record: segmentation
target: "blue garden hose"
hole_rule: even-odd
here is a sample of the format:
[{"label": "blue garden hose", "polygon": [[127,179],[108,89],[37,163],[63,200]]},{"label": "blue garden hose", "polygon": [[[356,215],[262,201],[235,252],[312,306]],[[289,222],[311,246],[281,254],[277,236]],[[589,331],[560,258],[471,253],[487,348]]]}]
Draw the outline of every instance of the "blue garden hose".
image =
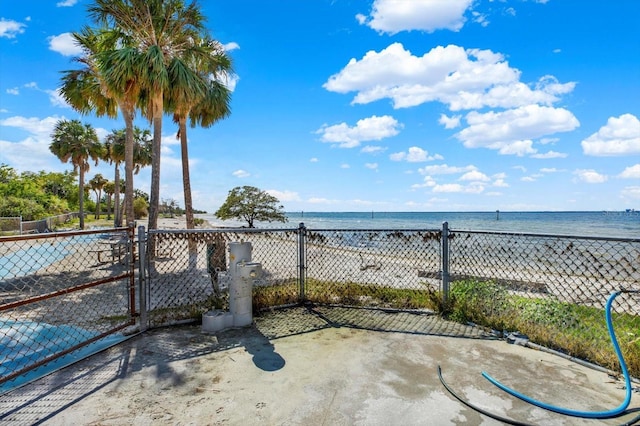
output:
[{"label": "blue garden hose", "polygon": [[624,400],[619,407],[606,411],[596,411],[592,412],[572,410],[547,404],[522,394],[506,386],[495,379],[485,372],[481,372],[485,378],[498,387],[511,395],[531,404],[550,411],[570,416],[576,417],[596,419],[602,419],[616,417],[624,414],[631,401],[632,389],[630,376],[616,337],[612,322],[611,313],[613,300],[620,294],[627,291],[623,290],[612,293],[607,300],[605,311],[605,316],[609,334],[619,361],[623,376],[625,381],[626,395]]}]

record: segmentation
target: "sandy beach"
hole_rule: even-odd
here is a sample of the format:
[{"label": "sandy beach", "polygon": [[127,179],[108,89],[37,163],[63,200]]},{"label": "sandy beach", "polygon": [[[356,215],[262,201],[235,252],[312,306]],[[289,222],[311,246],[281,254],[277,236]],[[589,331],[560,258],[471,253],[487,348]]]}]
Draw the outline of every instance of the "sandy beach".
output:
[{"label": "sandy beach", "polygon": [[[158,229],[187,229],[186,221],[186,217],[184,215],[171,218],[162,217],[157,220]],[[136,221],[136,226],[143,226],[148,230],[148,218],[144,218]],[[210,229],[211,225],[206,221],[202,224],[196,226],[196,229]]]}]

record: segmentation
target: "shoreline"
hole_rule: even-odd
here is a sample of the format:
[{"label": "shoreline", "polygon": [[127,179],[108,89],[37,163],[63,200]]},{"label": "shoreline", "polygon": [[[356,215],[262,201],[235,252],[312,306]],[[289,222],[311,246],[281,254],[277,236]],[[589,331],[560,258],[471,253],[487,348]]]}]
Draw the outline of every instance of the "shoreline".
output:
[{"label": "shoreline", "polygon": [[[186,218],[183,214],[182,216],[158,218],[157,229],[161,229],[182,230],[187,228],[186,223]],[[196,225],[195,229],[209,229],[213,227],[208,221],[204,220],[203,224]],[[144,218],[136,221],[136,226],[143,226],[148,230],[148,218]]]}]

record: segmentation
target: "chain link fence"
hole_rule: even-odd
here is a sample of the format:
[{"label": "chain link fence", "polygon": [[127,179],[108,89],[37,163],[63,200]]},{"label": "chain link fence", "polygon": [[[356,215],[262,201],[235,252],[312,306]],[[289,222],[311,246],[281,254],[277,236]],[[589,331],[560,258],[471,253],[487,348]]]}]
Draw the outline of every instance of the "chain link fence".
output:
[{"label": "chain link fence", "polygon": [[429,292],[439,288],[441,264],[440,232],[436,230],[308,230],[306,234],[304,251],[306,268],[305,293],[306,299],[316,303],[325,303],[360,306],[370,306],[402,309],[427,307]]},{"label": "chain link fence", "polygon": [[79,213],[74,212],[47,217],[43,219],[31,221],[22,221],[22,217],[0,217],[0,236],[29,234],[36,233],[43,233],[50,232],[60,225],[66,224],[79,217]]},{"label": "chain link fence", "polygon": [[18,235],[22,234],[22,218],[18,216],[19,217],[0,217],[0,236],[13,235]]},{"label": "chain link fence", "polygon": [[[618,289],[640,290],[640,239],[616,239],[469,231],[441,229],[405,230],[310,230],[302,227],[286,229],[138,230],[137,245],[131,228],[0,238],[0,307],[2,362],[0,383],[25,368],[7,370],[6,365],[19,363],[39,352],[50,350],[44,338],[22,339],[21,333],[48,335],[44,328],[51,326],[61,338],[70,340],[70,347],[132,325],[138,316],[141,329],[202,319],[202,314],[213,309],[228,309],[227,284],[230,242],[251,242],[253,262],[261,262],[265,277],[253,288],[254,311],[306,302],[321,305],[438,311],[462,323],[474,323],[499,333],[519,331],[536,343],[613,369],[617,369],[604,318],[604,305],[609,294]],[[614,303],[614,322],[631,372],[640,374],[639,296],[626,292]]]},{"label": "chain link fence", "polygon": [[268,229],[201,230],[183,231],[153,230],[148,233],[157,253],[148,262],[149,275],[147,287],[148,317],[150,327],[177,323],[201,318],[201,314],[212,308],[226,308],[223,278],[229,261],[228,242],[248,241],[252,244],[252,261],[261,263],[264,274],[260,285],[254,288],[254,311],[304,302],[395,308],[424,308],[428,306],[428,295],[439,288],[441,253],[438,230],[410,231],[384,230],[357,230],[351,231],[317,230],[311,231],[303,227],[292,229]]},{"label": "chain link fence", "polygon": [[80,217],[79,212],[74,212],[48,217],[40,220],[28,221],[24,221],[21,225],[22,233],[43,233],[50,232],[60,225],[68,224],[71,221]]},{"label": "chain link fence", "polygon": [[[604,319],[604,306],[609,295],[618,289],[640,290],[640,240],[468,231],[428,230],[311,230],[302,227],[291,229],[252,230],[248,229],[193,231],[152,231],[148,234],[157,240],[158,254],[152,264],[148,290],[150,327],[201,318],[203,312],[213,308],[225,308],[225,293],[218,293],[220,283],[217,278],[229,262],[227,245],[232,241],[249,241],[253,245],[252,261],[263,263],[266,278],[253,290],[254,312],[267,308],[301,302],[320,304],[398,309],[427,309],[443,313],[458,321],[480,325],[497,334],[515,332],[525,334],[535,343],[615,369],[617,364]],[[615,324],[631,370],[640,373],[640,343],[639,296],[625,292],[614,303]]]},{"label": "chain link fence", "polygon": [[252,245],[252,260],[262,264],[264,274],[261,286],[254,288],[254,304],[256,311],[262,307],[297,303],[300,299],[299,274],[298,229],[264,230],[242,230],[193,230],[187,231],[153,230],[148,231],[149,246],[155,247],[155,255],[147,259],[148,279],[147,287],[148,319],[150,327],[200,319],[203,313],[214,308],[228,308],[224,278],[229,262],[228,242],[249,241]]},{"label": "chain link fence", "polygon": [[132,240],[133,228],[121,228],[111,230],[71,232],[0,238],[0,390],[32,369],[134,324],[136,302]]},{"label": "chain link fence", "polygon": [[449,235],[449,268],[452,318],[484,325],[500,332],[519,331],[537,344],[613,369],[618,367],[605,320],[604,309],[608,298],[615,291],[626,290],[612,304],[614,328],[629,367],[636,374],[640,374],[640,297],[637,293],[640,289],[640,239],[625,239],[464,231],[451,231]]},{"label": "chain link fence", "polygon": [[[527,297],[536,297],[603,309],[608,295],[621,288],[640,290],[640,240],[595,238],[526,234],[495,233],[466,231],[450,233],[450,272],[453,280],[475,278],[484,281],[490,280],[507,289]],[[617,308],[618,312],[638,313],[638,305],[630,297],[622,298]]]}]

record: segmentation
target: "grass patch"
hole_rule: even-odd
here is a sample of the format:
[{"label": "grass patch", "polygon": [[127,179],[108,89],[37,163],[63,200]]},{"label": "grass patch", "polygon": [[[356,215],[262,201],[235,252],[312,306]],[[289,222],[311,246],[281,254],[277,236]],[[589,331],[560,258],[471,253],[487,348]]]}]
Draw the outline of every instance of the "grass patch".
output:
[{"label": "grass patch", "polygon": [[[451,310],[447,318],[461,322],[471,322],[500,331],[518,331],[528,336],[532,342],[560,351],[574,357],[586,360],[615,371],[621,371],[612,345],[606,324],[604,309],[546,299],[530,298],[511,293],[505,288],[494,283],[471,280],[454,282],[451,287]],[[612,317],[615,332],[630,373],[635,376],[640,375],[640,316],[614,313]]]},{"label": "grass patch", "polygon": [[162,325],[185,321],[201,322],[203,314],[213,309],[228,309],[228,301],[226,297],[217,297],[211,294],[209,297],[196,303],[189,303],[173,307],[156,308],[148,312],[148,317],[151,323],[157,325]]},{"label": "grass patch", "polygon": [[[92,227],[109,228],[113,227],[114,223],[113,214],[109,220],[106,214],[101,215],[97,220],[92,213],[85,216],[84,222],[85,224],[85,229],[89,229]],[[63,229],[61,230],[75,229],[79,230],[79,225],[80,221],[79,218],[74,218],[65,223],[61,223],[52,227],[54,231]]]},{"label": "grass patch", "polygon": [[[349,282],[340,282],[322,281],[314,279],[307,279],[305,291],[306,300],[321,304],[337,304],[353,306],[360,306],[383,307],[401,309],[432,309],[436,311],[438,300],[434,298],[434,293],[425,286],[425,290],[402,289]],[[278,285],[263,287],[255,287],[253,291],[254,307],[255,311],[274,306],[296,303],[298,302],[299,285],[297,280],[291,280]]]}]

